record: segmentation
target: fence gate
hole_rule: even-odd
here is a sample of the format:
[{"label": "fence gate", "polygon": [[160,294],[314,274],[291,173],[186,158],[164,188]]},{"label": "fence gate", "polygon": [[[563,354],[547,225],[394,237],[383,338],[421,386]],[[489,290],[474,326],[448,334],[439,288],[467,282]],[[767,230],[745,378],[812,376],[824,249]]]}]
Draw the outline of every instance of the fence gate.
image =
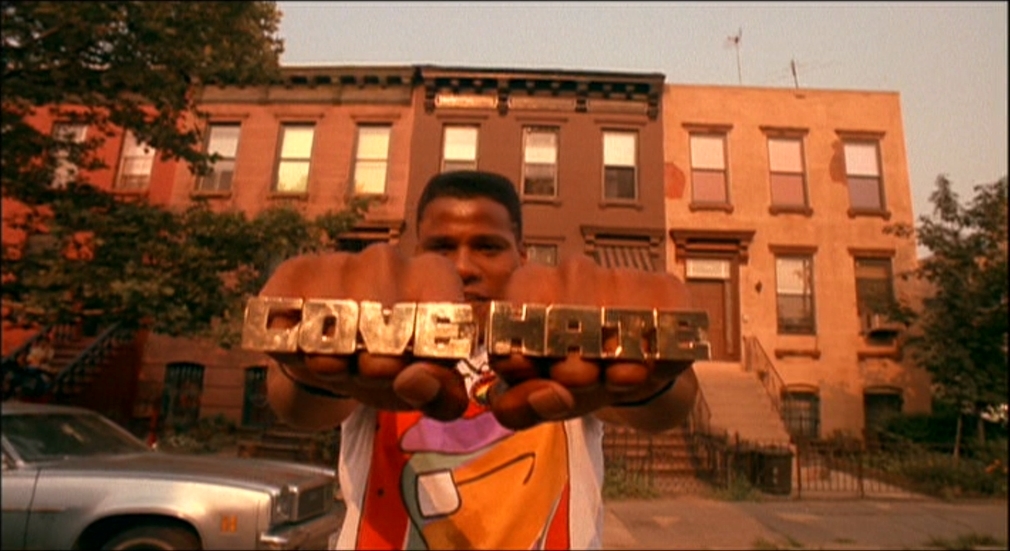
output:
[{"label": "fence gate", "polygon": [[162,425],[169,430],[181,430],[195,426],[199,419],[204,373],[204,367],[198,364],[186,363],[175,363],[167,365],[163,395],[162,416]]}]

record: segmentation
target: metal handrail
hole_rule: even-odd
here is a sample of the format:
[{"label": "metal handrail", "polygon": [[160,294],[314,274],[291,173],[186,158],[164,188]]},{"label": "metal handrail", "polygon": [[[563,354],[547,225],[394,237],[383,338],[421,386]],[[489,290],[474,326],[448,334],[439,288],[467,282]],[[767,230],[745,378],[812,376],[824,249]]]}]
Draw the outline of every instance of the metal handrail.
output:
[{"label": "metal handrail", "polygon": [[753,336],[744,337],[745,345],[745,366],[748,371],[754,371],[764,387],[776,412],[782,417],[783,413],[781,403],[782,392],[785,387],[784,381],[778,373],[769,357],[757,338]]},{"label": "metal handrail", "polygon": [[106,329],[96,337],[95,341],[91,344],[57,374],[52,385],[53,393],[57,396],[62,396],[70,393],[72,388],[83,378],[89,368],[104,361],[117,344],[129,331],[117,322]]},{"label": "metal handrail", "polygon": [[53,336],[54,344],[69,340],[69,336],[77,326],[70,324],[61,324],[59,325],[49,325],[42,328],[7,355],[2,358],[2,364],[5,368],[21,366],[25,358],[34,344],[44,335],[49,334]]},{"label": "metal handrail", "polygon": [[697,389],[696,399],[693,406],[688,416],[688,427],[691,434],[710,434],[711,428],[711,411],[703,392],[700,386]]}]

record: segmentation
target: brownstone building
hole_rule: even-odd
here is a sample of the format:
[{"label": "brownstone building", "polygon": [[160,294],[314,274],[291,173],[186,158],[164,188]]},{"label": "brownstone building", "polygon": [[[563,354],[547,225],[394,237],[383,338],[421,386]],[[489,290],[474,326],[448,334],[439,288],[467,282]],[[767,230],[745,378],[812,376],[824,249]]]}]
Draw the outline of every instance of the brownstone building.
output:
[{"label": "brownstone building", "polygon": [[[713,360],[696,367],[718,423],[763,440],[785,435],[770,429],[777,419],[756,405],[748,411],[728,382],[742,374],[767,380],[792,436],[828,437],[839,432],[858,437],[892,413],[930,410],[929,380],[926,373],[903,362],[899,345],[903,327],[888,322],[885,305],[896,297],[907,298],[912,289],[898,276],[917,265],[915,242],[883,233],[887,223],[914,223],[900,104],[898,93],[668,85],[664,98],[668,271],[685,278],[695,300],[709,312]],[[730,411],[746,412],[748,420]]]},{"label": "brownstone building", "polygon": [[[470,167],[501,173],[516,182],[522,199],[526,244],[532,261],[552,264],[565,255],[585,253],[604,265],[669,271],[685,279],[698,305],[709,313],[712,360],[696,364],[713,424],[753,440],[786,440],[791,436],[824,437],[840,432],[856,436],[891,413],[929,410],[929,378],[900,357],[901,328],[887,321],[882,305],[909,292],[898,275],[916,265],[915,243],[883,233],[886,224],[913,221],[899,97],[896,93],[666,85],[663,74],[393,65],[285,67],[283,83],[258,88],[206,88],[200,100],[208,114],[207,149],[221,156],[210,175],[198,178],[179,163],[137,163],[126,157],[154,154],[124,140],[106,153],[117,172],[106,175],[111,187],[178,208],[203,199],[216,208],[256,213],[273,204],[290,204],[310,216],[345,207],[351,197],[366,196],[382,200],[340,244],[347,251],[381,241],[399,244],[406,254],[415,248],[414,213],[422,186],[439,171]],[[152,335],[147,339],[135,416],[146,417],[157,411],[169,424],[220,414],[252,426],[269,420],[262,390],[267,361],[261,354],[223,350],[211,343]],[[139,169],[149,175],[142,186],[132,178]]]}]

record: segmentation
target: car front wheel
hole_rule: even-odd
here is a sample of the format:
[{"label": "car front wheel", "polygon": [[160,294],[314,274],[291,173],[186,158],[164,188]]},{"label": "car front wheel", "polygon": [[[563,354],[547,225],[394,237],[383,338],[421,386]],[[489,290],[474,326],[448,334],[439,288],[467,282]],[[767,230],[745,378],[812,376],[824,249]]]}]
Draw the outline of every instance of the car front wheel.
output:
[{"label": "car front wheel", "polygon": [[159,526],[140,526],[121,532],[110,539],[102,546],[103,550],[123,551],[130,550],[161,550],[166,551],[189,550],[200,550],[200,542],[197,536],[190,531],[181,527]]}]

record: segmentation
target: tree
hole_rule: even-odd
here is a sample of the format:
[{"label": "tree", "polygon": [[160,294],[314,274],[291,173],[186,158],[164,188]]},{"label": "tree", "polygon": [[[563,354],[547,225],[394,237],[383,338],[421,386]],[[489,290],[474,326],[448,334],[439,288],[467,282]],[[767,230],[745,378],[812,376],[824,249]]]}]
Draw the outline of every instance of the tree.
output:
[{"label": "tree", "polygon": [[[1007,177],[988,184],[975,186],[973,198],[965,204],[961,204],[948,179],[940,175],[930,199],[934,207],[932,216],[922,216],[914,233],[932,255],[920,261],[913,275],[928,283],[933,291],[914,315],[918,330],[906,343],[916,361],[932,375],[938,398],[977,418],[979,425],[978,436],[985,440],[981,414],[990,407],[1005,403],[1007,399],[1008,302],[1007,263]],[[895,226],[889,229],[899,235],[909,236],[914,234],[909,226]],[[961,419],[955,445],[955,455],[960,446]]]},{"label": "tree", "polygon": [[[70,164],[86,170],[106,167],[95,151],[102,141],[126,129],[159,152],[163,159],[181,159],[197,174],[205,173],[212,158],[203,152],[198,98],[201,85],[249,86],[270,84],[276,80],[282,43],[277,34],[280,14],[273,2],[4,2],[2,6],[2,156],[2,190],[5,203],[22,205],[18,217],[5,215],[5,229],[22,234],[20,245],[3,247],[4,322],[33,325],[79,321],[84,316],[102,327],[114,321],[130,326],[152,321],[154,330],[171,335],[212,334],[225,344],[233,341],[246,296],[256,291],[279,258],[328,246],[360,217],[366,205],[359,203],[310,221],[293,209],[270,209],[251,220],[239,212],[216,213],[202,203],[179,213],[135,200],[123,200],[90,185],[80,173],[61,186],[53,186],[54,176]],[[82,143],[31,125],[32,115],[48,109],[55,119],[98,129]]]},{"label": "tree", "polygon": [[[57,161],[51,153],[64,150],[66,160],[84,168],[101,167],[101,160],[89,155],[107,135],[124,128],[168,158],[184,159],[202,174],[207,168],[208,156],[202,152],[199,126],[190,123],[201,115],[195,102],[200,84],[215,83],[240,86],[266,83],[276,78],[283,41],[277,36],[280,13],[273,2],[4,2],[2,6],[2,156],[2,182],[4,194],[32,204],[49,201],[47,192]],[[60,119],[100,129],[99,135],[80,145],[65,136],[52,136],[25,121],[37,109],[51,109]]]}]

